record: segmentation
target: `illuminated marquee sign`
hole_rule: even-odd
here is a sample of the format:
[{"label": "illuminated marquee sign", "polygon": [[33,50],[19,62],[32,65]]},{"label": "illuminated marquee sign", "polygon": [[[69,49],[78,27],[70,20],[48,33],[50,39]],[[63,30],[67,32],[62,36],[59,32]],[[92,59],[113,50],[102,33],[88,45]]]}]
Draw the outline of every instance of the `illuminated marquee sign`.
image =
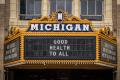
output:
[{"label": "illuminated marquee sign", "polygon": [[55,20],[53,20],[57,22],[51,23],[47,22],[47,23],[42,22],[44,23],[40,22],[41,23],[37,22],[39,23],[35,22],[37,23],[30,23],[28,30],[28,32],[69,32],[69,31],[73,32],[71,31],[76,32],[93,32],[91,27],[90,24],[91,23],[81,23],[81,20],[77,21],[79,23],[76,23],[76,20],[75,23],[70,24],[72,23],[71,22],[72,20],[73,23],[74,21],[73,22],[72,19],[69,23],[67,22],[66,24],[64,21],[64,13],[62,11],[58,11],[55,17]]},{"label": "illuminated marquee sign", "polygon": [[108,62],[115,63],[117,62],[117,51],[116,48],[117,50],[116,45],[113,44],[103,39],[101,41],[101,60]]},{"label": "illuminated marquee sign", "polygon": [[[37,37],[33,36],[25,36],[25,44],[24,42],[25,48],[24,47],[25,53],[25,59],[59,59],[57,60],[66,59],[70,59],[87,60],[95,60],[96,58],[96,36],[64,36],[65,37],[59,36],[41,36]],[[58,12],[58,13],[55,18],[55,22],[53,23],[45,22],[47,23],[45,23],[41,21],[40,24],[38,21],[38,23],[34,21],[35,22],[30,23],[29,27],[27,31],[30,32],[93,32],[93,31],[89,22],[87,23],[82,23],[80,19],[77,24],[76,21],[73,21],[74,23],[69,22],[69,20],[66,24],[64,21],[64,17],[65,18],[62,12]],[[57,21],[56,19],[57,17]],[[70,20],[72,21],[72,19]]]},{"label": "illuminated marquee sign", "polygon": [[50,32],[48,31],[52,32],[50,31],[56,32],[60,32],[58,31],[63,32],[71,31],[76,32],[92,32],[92,30],[89,24],[41,24],[35,23],[37,24],[30,24],[30,26],[28,30],[28,31],[33,32],[41,32],[45,31],[48,32],[46,31]]},{"label": "illuminated marquee sign", "polygon": [[16,39],[6,44],[5,45],[5,51],[4,58],[5,62],[17,60],[19,59],[19,38]]},{"label": "illuminated marquee sign", "polygon": [[52,59],[56,60],[55,59],[59,60],[63,59],[74,60],[78,59],[79,60],[95,60],[96,58],[96,37],[94,36],[85,36],[87,37],[81,36],[73,36],[67,37],[69,36],[63,37],[48,37],[42,36],[42,37],[25,36],[25,59]]}]

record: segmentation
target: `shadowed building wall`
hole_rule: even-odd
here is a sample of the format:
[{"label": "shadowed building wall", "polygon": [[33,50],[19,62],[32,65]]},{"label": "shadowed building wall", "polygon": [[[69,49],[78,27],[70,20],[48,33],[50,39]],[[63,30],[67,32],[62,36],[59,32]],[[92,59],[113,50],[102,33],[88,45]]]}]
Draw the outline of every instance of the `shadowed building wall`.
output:
[{"label": "shadowed building wall", "polygon": [[[10,3],[9,4],[10,0],[0,0],[0,80],[4,80],[4,73],[3,60],[4,46],[4,38],[6,34],[7,36],[7,32],[9,31],[7,31],[9,26],[9,20],[10,10],[9,12],[10,5],[9,7]],[[5,33],[5,31],[6,31],[6,32]]]}]

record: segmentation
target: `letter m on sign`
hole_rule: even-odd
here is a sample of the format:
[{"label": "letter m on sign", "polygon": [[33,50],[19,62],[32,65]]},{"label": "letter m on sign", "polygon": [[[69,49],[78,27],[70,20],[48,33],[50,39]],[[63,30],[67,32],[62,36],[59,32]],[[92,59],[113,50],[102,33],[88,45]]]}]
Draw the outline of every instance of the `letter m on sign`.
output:
[{"label": "letter m on sign", "polygon": [[30,26],[30,30],[33,31],[33,30],[38,31],[39,29],[38,28],[38,24],[31,24]]}]

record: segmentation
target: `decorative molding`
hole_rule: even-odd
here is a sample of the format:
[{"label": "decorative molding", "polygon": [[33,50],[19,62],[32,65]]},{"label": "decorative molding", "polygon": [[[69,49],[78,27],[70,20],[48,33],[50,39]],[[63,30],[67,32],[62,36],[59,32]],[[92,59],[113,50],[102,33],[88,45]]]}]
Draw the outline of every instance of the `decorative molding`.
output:
[{"label": "decorative molding", "polygon": [[[79,17],[73,16],[69,16],[67,12],[63,12],[63,18],[64,16],[63,23],[68,21],[75,22],[73,21],[77,22],[76,21],[80,23],[84,23],[91,24],[91,22],[89,20],[85,19],[80,19]],[[45,16],[39,19],[33,19],[29,22],[34,22],[37,21],[35,22],[40,21],[54,21],[55,22],[56,21],[57,23],[57,17],[56,19],[57,13],[55,12],[51,12],[53,13],[49,16]]]}]

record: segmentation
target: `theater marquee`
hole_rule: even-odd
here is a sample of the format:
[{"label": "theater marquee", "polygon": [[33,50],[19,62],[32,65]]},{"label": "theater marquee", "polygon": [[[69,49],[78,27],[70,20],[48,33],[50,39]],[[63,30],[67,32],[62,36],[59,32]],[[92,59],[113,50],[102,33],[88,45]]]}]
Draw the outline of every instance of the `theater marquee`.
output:
[{"label": "theater marquee", "polygon": [[[42,64],[55,65],[59,64],[68,65],[78,65],[89,64],[95,67],[100,67],[104,68],[103,65],[106,66],[114,68],[116,67],[117,58],[116,51],[116,40],[112,35],[111,30],[110,32],[109,28],[105,28],[100,30],[95,30],[92,26],[91,22],[89,20],[83,19],[85,20],[80,19],[77,17],[73,16],[69,17],[66,13],[62,13],[58,15],[58,13],[54,13],[48,17],[43,17],[39,19],[34,19],[29,22],[28,25],[23,28],[13,27],[11,28],[9,36],[6,38],[5,43],[5,53],[4,57],[5,59],[5,66],[18,65],[23,64],[28,66],[28,64],[34,64],[31,66],[34,66]],[[87,68],[88,66],[85,65]]]}]

